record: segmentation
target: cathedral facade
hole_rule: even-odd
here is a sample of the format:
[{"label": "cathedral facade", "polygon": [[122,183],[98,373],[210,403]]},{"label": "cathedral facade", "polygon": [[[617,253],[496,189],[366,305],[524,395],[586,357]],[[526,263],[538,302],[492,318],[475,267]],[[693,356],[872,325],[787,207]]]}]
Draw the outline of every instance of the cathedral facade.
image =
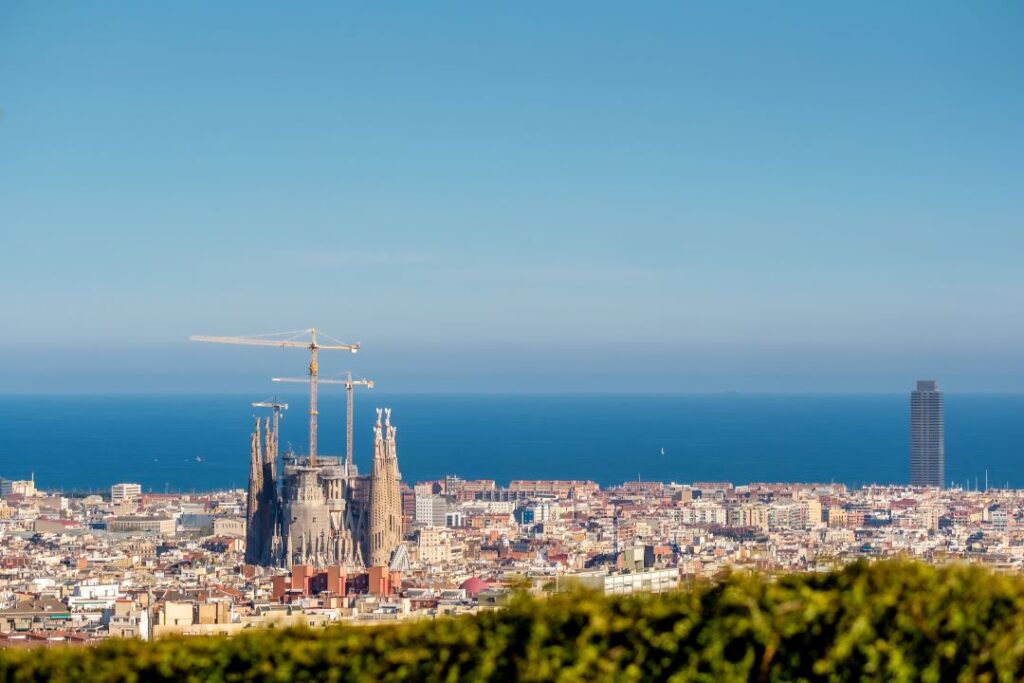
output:
[{"label": "cathedral facade", "polygon": [[387,566],[393,561],[402,542],[402,521],[399,485],[400,479],[395,445],[396,429],[390,422],[390,410],[378,410],[374,433],[373,458],[370,476],[359,475],[355,465],[341,458],[319,456],[314,459],[288,452],[281,457],[281,472],[277,473],[278,437],[276,423],[257,420],[251,443],[246,539],[246,563],[260,566],[289,568],[300,563],[321,568],[334,565],[353,567]]}]

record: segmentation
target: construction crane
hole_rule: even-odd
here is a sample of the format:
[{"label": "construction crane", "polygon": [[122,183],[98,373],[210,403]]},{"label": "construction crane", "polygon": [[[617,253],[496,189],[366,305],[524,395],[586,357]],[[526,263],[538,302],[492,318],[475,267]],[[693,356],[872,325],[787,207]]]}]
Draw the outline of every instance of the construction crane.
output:
[{"label": "construction crane", "polygon": [[[360,344],[346,344],[314,328],[297,331],[248,336],[210,336],[192,335],[189,340],[195,341],[216,343],[294,348],[305,348],[310,351],[309,376],[310,397],[309,418],[309,466],[316,466],[317,446],[317,398],[318,354],[319,350],[345,350],[355,354],[360,348]],[[318,334],[335,343],[327,344],[319,344]],[[299,337],[308,335],[308,341]],[[285,337],[284,339],[274,339],[273,337]]]},{"label": "construction crane", "polygon": [[[353,459],[353,420],[354,386],[363,386],[369,389],[373,389],[375,385],[373,380],[363,379],[353,379],[351,371],[347,371],[345,380],[318,379],[319,384],[345,384],[346,390],[346,471],[351,471]],[[305,378],[279,378],[272,378],[272,382],[295,383],[305,383]]]},{"label": "construction crane", "polygon": [[254,408],[268,408],[272,409],[273,415],[273,429],[275,434],[279,434],[278,430],[280,415],[281,411],[288,409],[288,404],[286,403],[279,402],[276,396],[270,401],[254,402],[250,405]]}]

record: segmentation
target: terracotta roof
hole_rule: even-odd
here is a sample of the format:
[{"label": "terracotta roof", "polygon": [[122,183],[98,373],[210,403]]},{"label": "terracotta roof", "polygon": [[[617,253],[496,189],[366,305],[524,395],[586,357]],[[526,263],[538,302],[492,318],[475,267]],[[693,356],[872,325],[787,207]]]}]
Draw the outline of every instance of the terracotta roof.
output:
[{"label": "terracotta roof", "polygon": [[466,591],[470,595],[475,595],[484,590],[490,588],[490,584],[477,577],[473,577],[463,582],[460,586],[460,588]]}]

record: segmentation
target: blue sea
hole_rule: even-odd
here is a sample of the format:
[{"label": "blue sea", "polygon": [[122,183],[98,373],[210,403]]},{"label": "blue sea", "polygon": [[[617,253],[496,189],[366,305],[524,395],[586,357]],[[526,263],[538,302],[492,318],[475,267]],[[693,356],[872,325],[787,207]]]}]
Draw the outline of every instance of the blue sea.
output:
[{"label": "blue sea", "polygon": [[[516,478],[589,478],[605,485],[636,479],[687,482],[698,480],[765,481],[835,481],[850,484],[906,482],[909,472],[909,398],[905,395],[390,395],[364,392],[356,395],[356,465],[369,469],[374,406],[390,405],[398,432],[398,456],[404,480],[411,482],[454,474],[467,478],[493,478],[503,483]],[[249,402],[265,397],[225,395],[143,395],[63,396],[0,396],[0,478],[27,478],[33,473],[39,486],[50,489],[101,490],[118,481],[141,482],[147,491],[196,491],[245,486],[253,411]],[[955,395],[946,395],[947,480],[983,484],[987,468],[991,485],[1024,487],[1024,395]],[[326,394],[320,406],[320,454],[341,454],[344,448],[343,397]],[[282,442],[304,452],[307,440],[306,402],[303,395],[290,395],[291,406],[282,424]]]}]

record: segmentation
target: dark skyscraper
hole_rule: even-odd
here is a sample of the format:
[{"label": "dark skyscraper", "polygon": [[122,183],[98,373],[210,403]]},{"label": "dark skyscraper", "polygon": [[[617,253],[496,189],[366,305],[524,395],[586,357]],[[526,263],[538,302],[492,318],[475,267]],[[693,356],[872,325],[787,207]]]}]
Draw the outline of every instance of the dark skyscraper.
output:
[{"label": "dark skyscraper", "polygon": [[944,440],[944,406],[943,395],[935,380],[918,380],[916,389],[911,394],[911,485],[942,487],[944,480],[945,445]]}]

